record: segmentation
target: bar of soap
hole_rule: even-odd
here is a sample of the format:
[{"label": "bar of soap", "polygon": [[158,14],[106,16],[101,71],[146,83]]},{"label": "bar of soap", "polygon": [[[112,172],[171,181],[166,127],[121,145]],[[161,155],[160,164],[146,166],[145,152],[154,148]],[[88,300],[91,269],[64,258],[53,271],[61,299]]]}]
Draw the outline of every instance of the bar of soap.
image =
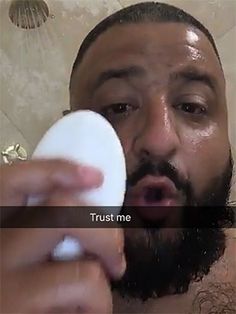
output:
[{"label": "bar of soap", "polygon": [[[104,176],[104,183],[98,188],[94,189],[78,194],[78,199],[86,202],[90,205],[99,206],[106,213],[106,208],[112,214],[117,215],[123,203],[125,194],[126,184],[126,167],[123,149],[119,139],[115,131],[109,122],[99,114],[88,110],[82,110],[67,115],[58,121],[48,130],[39,143],[34,152],[32,158],[62,158],[83,164],[92,166],[101,170]],[[82,250],[78,242],[73,239],[67,238],[55,248],[53,255],[55,259],[63,260],[68,259],[73,259],[81,255]],[[42,202],[42,198],[29,198],[28,205],[36,205]]]}]

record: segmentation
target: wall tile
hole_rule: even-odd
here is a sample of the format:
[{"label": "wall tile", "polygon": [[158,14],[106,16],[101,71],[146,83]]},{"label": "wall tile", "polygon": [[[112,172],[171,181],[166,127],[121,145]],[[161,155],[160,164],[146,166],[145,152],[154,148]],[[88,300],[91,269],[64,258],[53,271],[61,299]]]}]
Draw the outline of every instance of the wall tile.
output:
[{"label": "wall tile", "polygon": [[[12,145],[19,144],[23,147],[24,147],[27,152],[27,153],[30,157],[32,151],[32,147],[30,145],[19,130],[15,127],[5,114],[0,110],[0,153],[6,149],[8,147]],[[0,155],[0,163],[3,163],[2,155]]]},{"label": "wall tile", "polygon": [[[166,0],[159,2],[164,2],[169,4],[174,5],[184,10],[193,15],[197,18],[208,27],[215,37],[218,38],[222,36],[236,24],[236,0],[196,0]],[[148,2],[148,0],[120,0],[121,6],[126,6],[140,2]]]},{"label": "wall tile", "polygon": [[30,145],[35,146],[47,128],[62,115],[62,111],[69,107],[68,86],[71,68],[79,46],[83,38],[96,23],[106,16],[121,8],[120,4],[116,1],[100,0],[82,0],[78,1],[74,0],[67,0],[47,1],[50,5],[50,12],[55,18],[49,17],[46,23],[37,29],[25,31],[12,24],[8,16],[8,12],[10,1],[1,0],[0,5],[1,36],[0,37],[0,59],[1,75],[0,79],[1,105],[1,109],[9,116],[11,120],[24,135]]}]

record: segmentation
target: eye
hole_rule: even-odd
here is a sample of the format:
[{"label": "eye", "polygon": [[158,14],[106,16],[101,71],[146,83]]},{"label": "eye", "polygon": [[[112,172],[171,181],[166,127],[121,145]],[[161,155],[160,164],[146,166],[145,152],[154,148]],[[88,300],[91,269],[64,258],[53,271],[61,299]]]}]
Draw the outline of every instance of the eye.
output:
[{"label": "eye", "polygon": [[107,106],[101,110],[101,113],[106,116],[112,116],[117,115],[115,116],[122,115],[127,115],[132,111],[136,110],[137,108],[137,106],[132,105],[128,103],[116,103]]},{"label": "eye", "polygon": [[176,106],[177,109],[182,111],[188,114],[197,115],[205,115],[207,114],[207,110],[205,106],[201,104],[197,103],[185,102],[187,103],[181,103]]}]

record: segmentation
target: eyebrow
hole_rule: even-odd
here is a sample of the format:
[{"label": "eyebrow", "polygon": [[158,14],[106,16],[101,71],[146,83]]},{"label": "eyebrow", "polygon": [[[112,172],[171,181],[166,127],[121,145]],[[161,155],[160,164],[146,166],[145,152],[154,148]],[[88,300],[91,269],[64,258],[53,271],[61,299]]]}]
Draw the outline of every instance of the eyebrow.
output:
[{"label": "eyebrow", "polygon": [[[217,81],[215,77],[209,73],[200,69],[191,66],[179,71],[174,72],[170,73],[169,78],[169,82],[170,84],[180,79],[186,82],[200,82],[206,85],[215,93],[218,85]],[[92,92],[95,92],[99,88],[106,82],[112,79],[126,79],[134,77],[143,77],[146,73],[145,69],[140,66],[134,65],[117,69],[109,69],[102,72],[99,75],[92,87]]]},{"label": "eyebrow", "polygon": [[130,67],[126,67],[117,69],[111,69],[101,72],[95,82],[92,89],[93,89],[93,92],[99,88],[106,82],[112,79],[127,79],[133,77],[144,76],[146,72],[142,67],[138,66],[128,66]]},{"label": "eyebrow", "polygon": [[214,76],[207,72],[194,67],[190,67],[183,70],[174,72],[170,74],[169,81],[171,82],[181,79],[188,82],[200,82],[206,85],[212,90],[216,93],[217,86],[218,84],[216,79]]}]

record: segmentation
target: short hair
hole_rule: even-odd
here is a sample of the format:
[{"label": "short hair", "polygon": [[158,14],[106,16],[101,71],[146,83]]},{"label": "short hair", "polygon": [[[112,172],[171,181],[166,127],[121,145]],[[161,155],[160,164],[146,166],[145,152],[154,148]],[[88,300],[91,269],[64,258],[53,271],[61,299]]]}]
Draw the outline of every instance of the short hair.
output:
[{"label": "short hair", "polygon": [[211,34],[205,26],[195,18],[183,10],[171,5],[165,3],[153,2],[144,2],[129,6],[118,11],[103,20],[93,28],[85,38],[81,45],[74,63],[72,69],[72,75],[75,69],[81,62],[85,54],[88,49],[95,41],[98,37],[108,29],[116,25],[135,24],[149,22],[155,22],[159,23],[164,22],[173,22],[185,24],[192,26],[198,29],[204,33],[212,45],[215,52],[220,62],[219,54],[214,40]]}]

